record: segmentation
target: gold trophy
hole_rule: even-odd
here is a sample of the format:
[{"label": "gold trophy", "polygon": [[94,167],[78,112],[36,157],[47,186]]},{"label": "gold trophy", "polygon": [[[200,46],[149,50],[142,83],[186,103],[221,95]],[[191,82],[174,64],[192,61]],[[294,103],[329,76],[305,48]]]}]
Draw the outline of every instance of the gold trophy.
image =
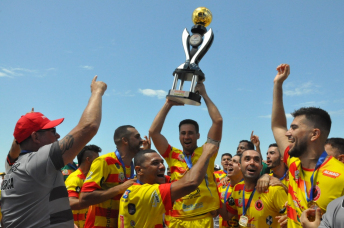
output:
[{"label": "gold trophy", "polygon": [[[199,7],[193,12],[192,16],[192,20],[195,25],[193,26],[191,30],[193,34],[191,36],[185,27],[182,36],[182,41],[185,54],[186,58],[185,62],[175,69],[173,73],[174,78],[172,88],[169,92],[167,96],[168,99],[184,104],[195,105],[199,106],[201,103],[201,97],[195,90],[197,82],[201,82],[205,80],[205,76],[201,69],[200,69],[198,65],[200,61],[206,53],[210,47],[213,41],[214,37],[211,27],[208,32],[206,28],[212,21],[212,14],[209,9],[203,7]],[[190,91],[183,91],[183,85],[185,81],[191,81]],[[180,82],[177,90],[178,81]]]}]

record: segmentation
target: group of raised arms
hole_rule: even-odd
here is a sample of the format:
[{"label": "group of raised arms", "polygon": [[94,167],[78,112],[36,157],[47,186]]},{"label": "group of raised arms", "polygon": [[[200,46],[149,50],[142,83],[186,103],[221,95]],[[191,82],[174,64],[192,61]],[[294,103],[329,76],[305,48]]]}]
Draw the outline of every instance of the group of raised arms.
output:
[{"label": "group of raised arms", "polygon": [[[274,79],[271,121],[271,127],[275,140],[266,150],[267,159],[263,161],[259,137],[252,132],[250,138],[239,142],[237,149],[218,155],[222,137],[223,119],[218,109],[209,96],[202,82],[198,82],[195,90],[202,96],[212,122],[204,144],[197,143],[200,136],[198,123],[191,119],[180,120],[179,133],[180,146],[170,144],[168,139],[161,133],[167,116],[173,106],[184,105],[167,99],[151,124],[148,136],[142,137],[133,125],[122,125],[115,130],[113,138],[117,150],[103,155],[98,155],[102,150],[98,145],[88,144],[97,133],[102,119],[102,97],[107,88],[106,84],[94,77],[91,84],[91,96],[78,124],[65,136],[61,139],[55,128],[63,122],[64,118],[51,120],[39,112],[32,110],[21,117],[15,125],[14,139],[6,160],[6,173],[2,173],[1,198],[2,227],[97,228],[165,228],[211,228],[224,227],[276,228],[321,227],[344,228],[344,138],[328,138],[331,126],[331,117],[325,110],[314,107],[302,107],[292,113],[293,121],[288,128],[283,102],[283,84],[290,74],[290,65],[282,64],[277,67],[277,74]],[[217,156],[221,156],[222,169],[214,163]],[[164,161],[168,166],[167,176]],[[151,149],[151,141],[156,149]],[[77,156],[77,163],[73,162]]]}]

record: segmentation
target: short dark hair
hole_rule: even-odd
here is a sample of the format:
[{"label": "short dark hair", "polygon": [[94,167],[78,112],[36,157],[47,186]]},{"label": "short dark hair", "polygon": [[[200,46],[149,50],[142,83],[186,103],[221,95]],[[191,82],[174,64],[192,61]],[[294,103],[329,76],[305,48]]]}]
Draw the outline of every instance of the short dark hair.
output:
[{"label": "short dark hair", "polygon": [[344,154],[344,138],[328,138],[325,143],[325,145],[328,144],[332,146],[330,147],[336,148],[339,152],[340,154]]},{"label": "short dark hair", "polygon": [[274,143],[270,144],[268,148],[273,147],[278,147],[277,143]]},{"label": "short dark hair", "polygon": [[87,152],[89,151],[93,153],[93,152],[95,153],[99,153],[103,150],[101,148],[95,145],[91,144],[86,146],[81,150],[77,156],[78,164],[79,167],[81,165],[84,160],[85,162],[86,157],[90,156],[91,155]]},{"label": "short dark hair", "polygon": [[114,135],[114,141],[117,146],[121,145],[121,140],[123,137],[128,138],[129,134],[130,136],[130,131],[129,133],[128,128],[134,128],[133,126],[129,125],[124,125],[119,127],[115,130]]},{"label": "short dark hair", "polygon": [[180,127],[185,124],[191,124],[195,126],[196,133],[199,133],[199,126],[197,122],[193,120],[189,119],[184,119],[186,120],[182,120],[179,125],[179,130],[180,132]]},{"label": "short dark hair", "polygon": [[254,145],[251,141],[245,140],[241,140],[239,143],[239,144],[243,142],[247,143],[248,145],[248,149],[250,150],[254,150],[255,148],[254,149]]},{"label": "short dark hair", "polygon": [[232,159],[232,155],[229,153],[225,153],[221,155],[221,159],[225,156],[230,156]]},{"label": "short dark hair", "polygon": [[329,114],[324,110],[319,108],[313,107],[303,107],[297,110],[296,110],[292,113],[291,114],[294,118],[298,116],[305,115],[306,119],[310,121],[314,124],[314,127],[318,128],[325,133],[324,136],[328,137],[331,127],[331,119]]},{"label": "short dark hair", "polygon": [[[246,150],[239,155],[240,157],[240,163],[241,163],[244,152],[249,151],[247,150]],[[262,157],[261,153],[260,153],[255,150],[252,151],[256,151],[258,153],[261,160],[261,165],[262,163],[262,159],[263,161]],[[238,155],[238,154],[237,153],[237,155]]]},{"label": "short dark hair", "polygon": [[135,155],[134,160],[134,166],[141,166],[142,164],[145,160],[144,155],[150,153],[157,153],[156,151],[151,149],[146,149],[148,150],[141,150]]}]

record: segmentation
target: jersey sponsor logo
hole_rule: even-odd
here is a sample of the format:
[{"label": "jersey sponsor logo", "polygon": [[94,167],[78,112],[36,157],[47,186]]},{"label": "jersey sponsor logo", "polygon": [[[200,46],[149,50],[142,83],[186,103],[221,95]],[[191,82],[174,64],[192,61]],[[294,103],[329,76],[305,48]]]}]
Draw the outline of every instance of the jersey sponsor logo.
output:
[{"label": "jersey sponsor logo", "polygon": [[221,192],[221,199],[224,199],[225,193],[226,192]]},{"label": "jersey sponsor logo", "polygon": [[184,204],[182,205],[183,211],[187,212],[186,211],[196,210],[194,209],[202,208],[203,206],[203,202],[201,202],[199,203],[187,205]]},{"label": "jersey sponsor logo", "polygon": [[93,172],[94,171],[90,171],[87,176],[85,180],[87,180],[91,179]]},{"label": "jersey sponsor logo", "polygon": [[297,180],[298,182],[299,176],[299,170],[296,170],[294,174],[296,182]]},{"label": "jersey sponsor logo", "polygon": [[78,185],[75,189],[76,192],[79,193],[80,193],[81,189]]},{"label": "jersey sponsor logo", "polygon": [[190,193],[190,194],[183,197],[181,198],[184,200],[197,198],[201,196],[200,191],[200,190],[198,187],[194,192]]},{"label": "jersey sponsor logo", "polygon": [[131,191],[130,190],[126,190],[124,194],[123,193],[123,198],[126,199],[127,199],[129,194]]},{"label": "jersey sponsor logo", "polygon": [[1,190],[9,190],[14,188],[13,178],[9,178],[11,179],[3,180],[3,181],[1,185]]},{"label": "jersey sponsor logo", "polygon": [[125,178],[124,173],[121,172],[118,177],[119,181],[122,182],[126,179]]},{"label": "jersey sponsor logo", "polygon": [[160,200],[158,195],[156,191],[154,191],[151,196],[153,199],[153,205],[151,206],[156,207],[157,207],[158,203],[160,203]]},{"label": "jersey sponsor logo", "polygon": [[323,174],[324,175],[332,178],[336,178],[340,176],[342,174],[333,171],[327,170],[326,169],[322,172]]},{"label": "jersey sponsor logo", "polygon": [[117,163],[115,163],[116,168],[119,169],[120,169],[120,165]]},{"label": "jersey sponsor logo", "polygon": [[240,197],[238,200],[238,206],[241,207],[243,206],[242,201],[242,199]]},{"label": "jersey sponsor logo", "polygon": [[134,215],[136,212],[136,208],[135,204],[130,203],[129,205],[128,203],[128,212],[130,215]]},{"label": "jersey sponsor logo", "polygon": [[11,168],[10,171],[14,172],[17,171],[17,170],[20,165],[20,163],[14,163]]},{"label": "jersey sponsor logo", "polygon": [[256,201],[255,204],[255,209],[259,211],[261,211],[264,207],[263,203],[260,199]]},{"label": "jersey sponsor logo", "polygon": [[270,216],[266,217],[266,225],[267,223],[270,227],[273,222],[273,220],[272,216],[268,215]]},{"label": "jersey sponsor logo", "polygon": [[133,227],[135,227],[135,221],[131,220],[130,222],[130,226]]},{"label": "jersey sponsor logo", "polygon": [[178,160],[183,162],[185,159],[184,155],[183,154],[179,154],[178,156]]},{"label": "jersey sponsor logo", "polygon": [[120,228],[124,228],[124,216],[122,215],[119,216],[120,220]]}]

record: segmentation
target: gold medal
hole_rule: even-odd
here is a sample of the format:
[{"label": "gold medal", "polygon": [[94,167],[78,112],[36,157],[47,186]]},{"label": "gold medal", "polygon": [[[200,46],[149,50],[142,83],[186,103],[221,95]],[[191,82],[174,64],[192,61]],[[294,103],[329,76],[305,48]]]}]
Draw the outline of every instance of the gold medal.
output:
[{"label": "gold medal", "polygon": [[242,215],[239,220],[239,224],[240,226],[247,227],[248,221],[248,217]]},{"label": "gold medal", "polygon": [[[319,208],[316,202],[312,201],[308,202],[308,208],[311,209],[317,210],[315,209]],[[315,220],[315,214],[316,212],[315,211],[308,214],[308,219],[310,222],[314,222]]]},{"label": "gold medal", "polygon": [[308,208],[313,209],[315,209],[319,208],[319,207],[316,202],[313,201],[309,201],[311,202],[308,202],[307,206],[308,204]]}]

